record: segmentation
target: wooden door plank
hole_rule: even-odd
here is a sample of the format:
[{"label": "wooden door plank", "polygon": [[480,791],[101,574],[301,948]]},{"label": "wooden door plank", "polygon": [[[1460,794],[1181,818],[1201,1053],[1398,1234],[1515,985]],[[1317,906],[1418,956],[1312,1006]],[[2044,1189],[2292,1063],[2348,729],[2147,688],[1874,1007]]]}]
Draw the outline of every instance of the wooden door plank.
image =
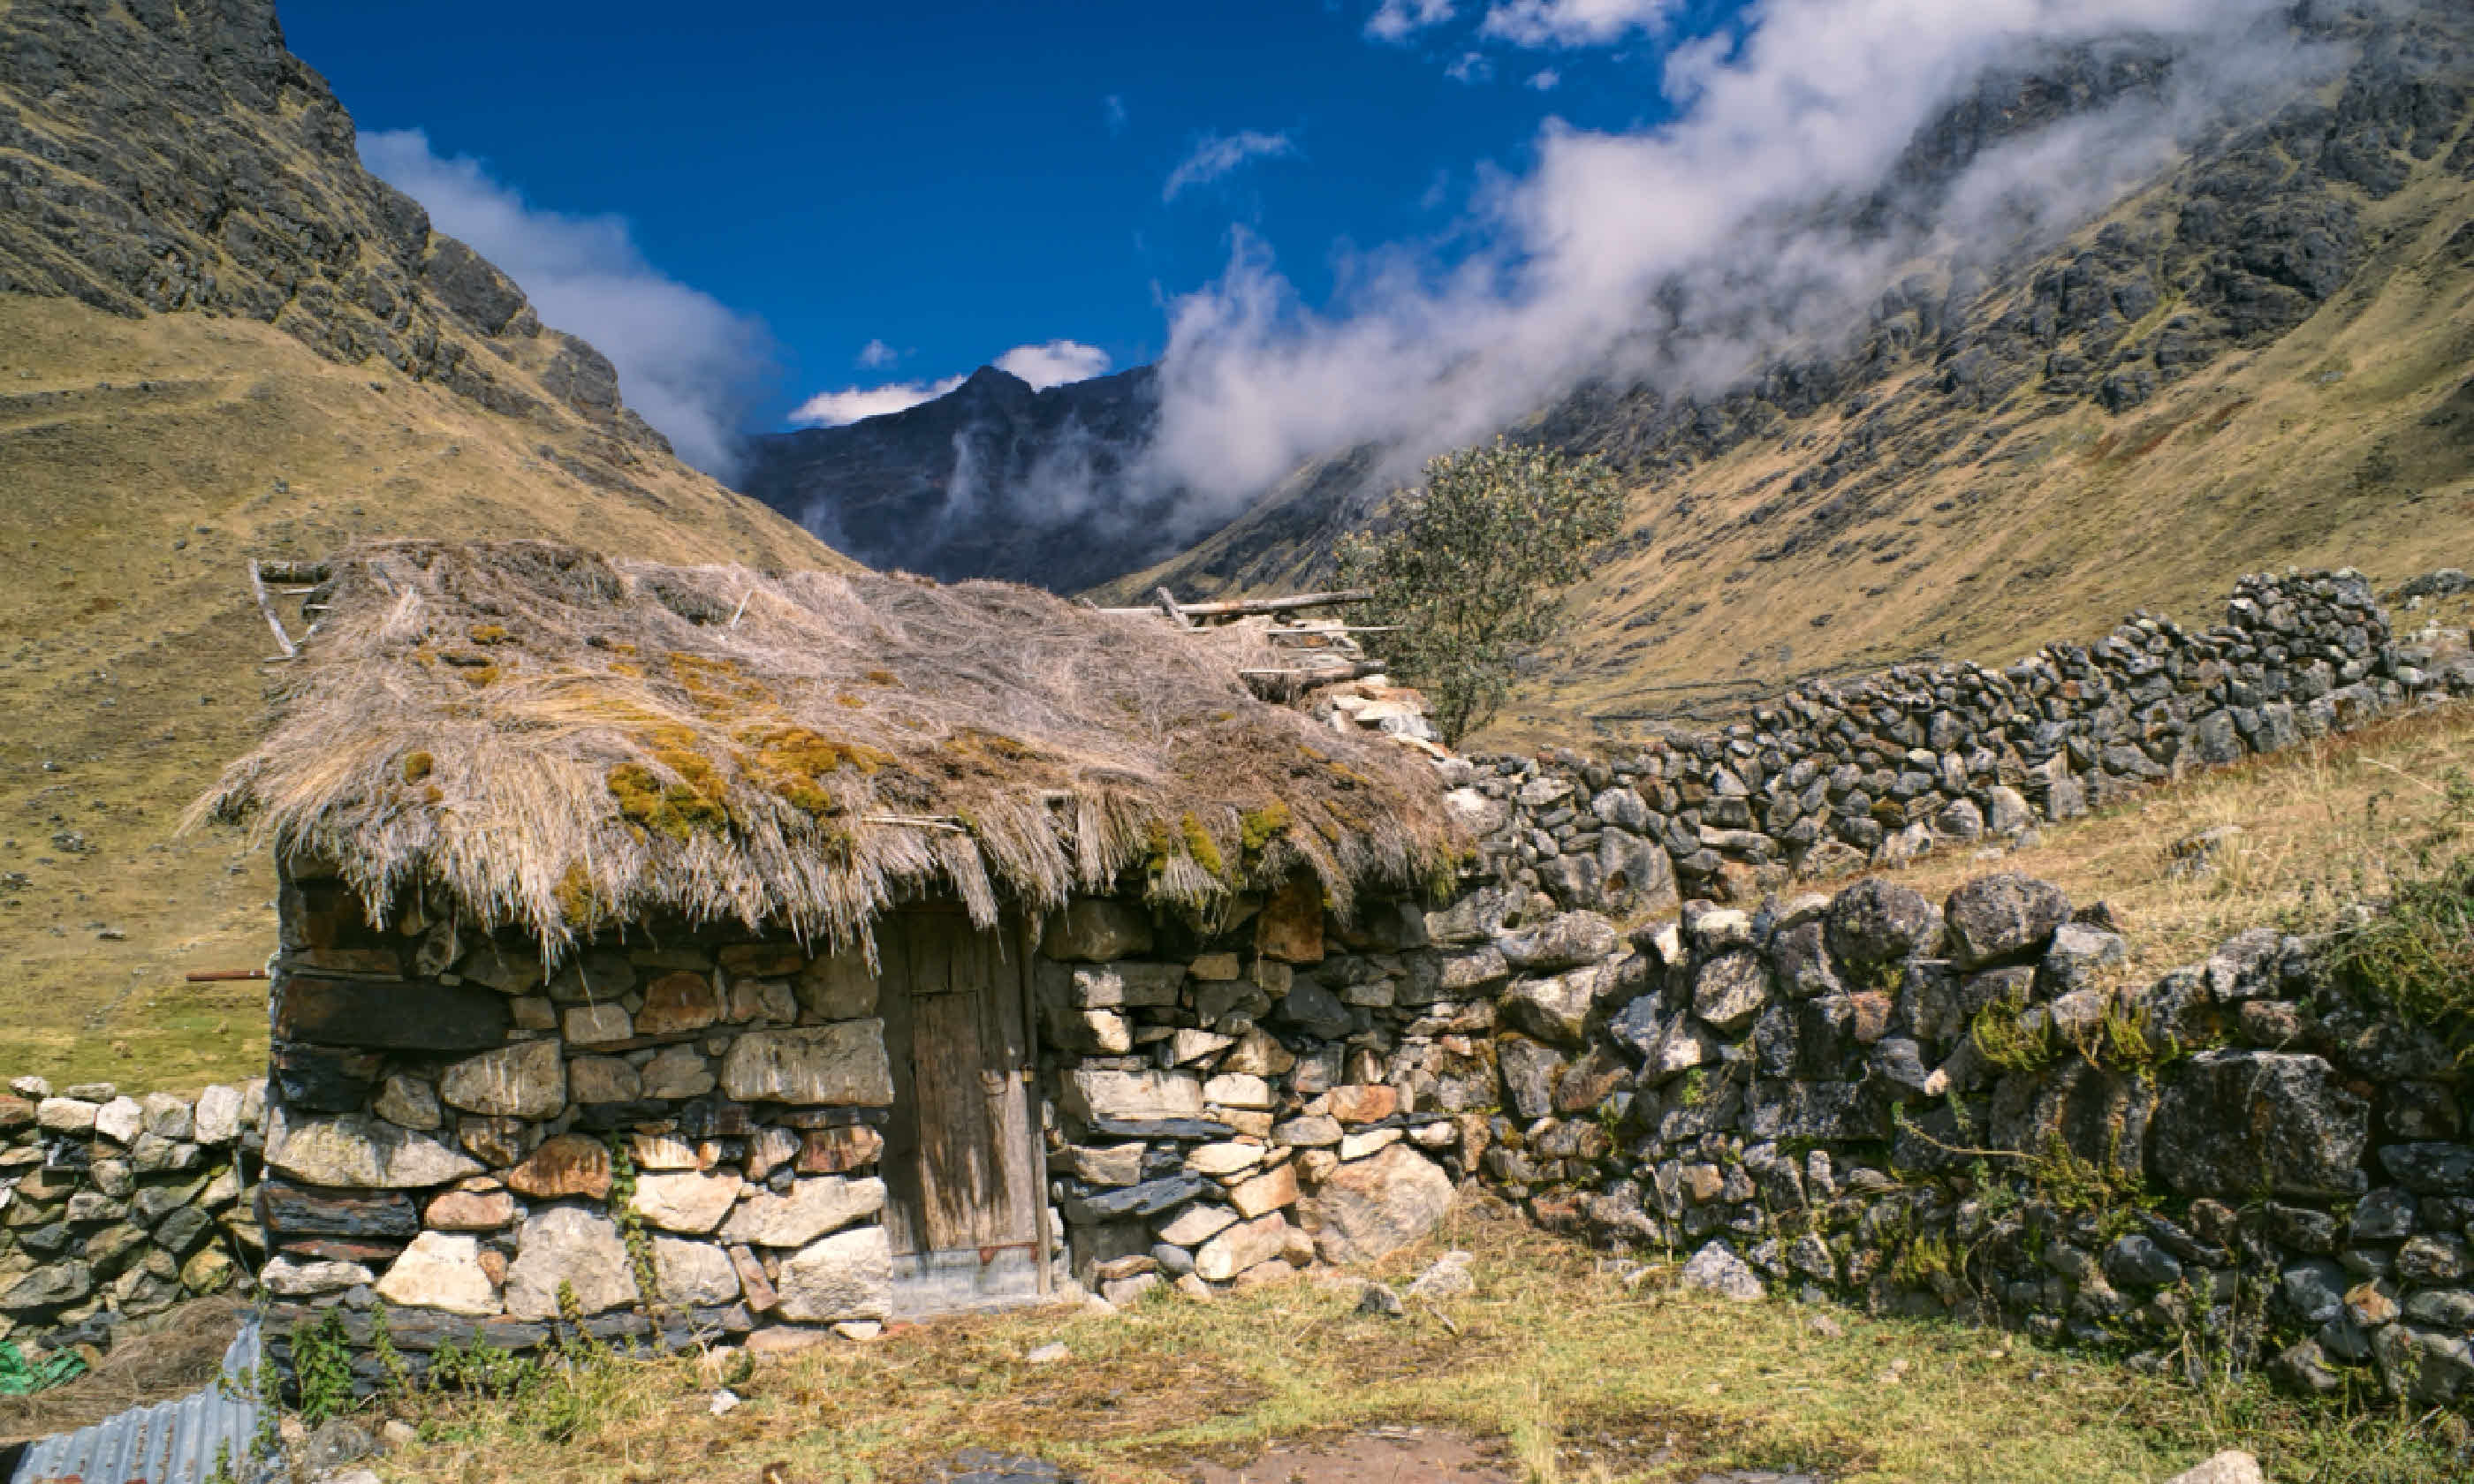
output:
[{"label": "wooden door plank", "polygon": [[889,1247],[896,1256],[922,1252],[924,1192],[920,1181],[920,1105],[912,1068],[913,1022],[907,925],[898,915],[880,920],[876,933],[880,966],[878,1003],[895,1094],[879,1166],[887,1193],[885,1220]]},{"label": "wooden door plank", "polygon": [[[916,919],[910,940],[913,968],[913,1032],[911,1059],[919,1107],[922,1236],[932,1251],[987,1245],[986,1194],[995,1182],[994,1157],[982,1077],[986,1055],[982,1024],[983,995],[968,977],[985,959],[969,946],[976,937],[963,922]],[[928,974],[919,972],[923,963],[936,966]]]},{"label": "wooden door plank", "polygon": [[990,1050],[989,1114],[996,1179],[990,1194],[994,1244],[1035,1243],[1038,1235],[1039,1203],[1044,1185],[1044,1161],[1031,1126],[1030,1091],[1024,1073],[1031,1066],[1024,1010],[1029,968],[1026,932],[1017,922],[1007,921],[988,940],[987,1014],[994,1032]]}]

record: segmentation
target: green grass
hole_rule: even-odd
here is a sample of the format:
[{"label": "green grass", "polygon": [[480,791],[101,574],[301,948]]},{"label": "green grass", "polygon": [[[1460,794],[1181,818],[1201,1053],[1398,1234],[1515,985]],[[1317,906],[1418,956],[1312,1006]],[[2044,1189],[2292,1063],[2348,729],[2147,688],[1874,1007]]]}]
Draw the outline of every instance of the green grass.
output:
[{"label": "green grass", "polygon": [[[389,1461],[390,1477],[438,1481],[740,1479],[803,1484],[910,1479],[965,1446],[1039,1453],[1097,1484],[1184,1479],[1199,1461],[1242,1464],[1273,1443],[1401,1424],[1456,1431],[1496,1446],[1509,1470],[1534,1482],[1689,1479],[1713,1469],[1812,1469],[1842,1484],[1950,1480],[2038,1484],[2161,1480],[2225,1447],[2254,1450],[2279,1484],[2402,1484],[2451,1476],[2445,1419],[2337,1412],[2218,1376],[2198,1389],[2141,1376],[2108,1357],[2051,1352],[1997,1332],[1770,1303],[1742,1305],[1670,1288],[1672,1269],[1603,1257],[1503,1216],[1468,1213],[1443,1236],[1478,1254],[1475,1293],[1390,1319],[1357,1311],[1355,1277],[1327,1286],[1306,1281],[1199,1305],[1166,1294],[1113,1315],[1056,1309],[899,1328],[871,1345],[837,1344],[734,1376],[719,1358],[609,1363],[565,1378],[557,1407],[430,1399],[409,1408],[425,1441]],[[1382,1276],[1406,1277],[1442,1249],[1435,1243],[1383,1264]],[[745,1403],[720,1419],[708,1414],[711,1392],[727,1378]],[[1063,1364],[1031,1365],[1028,1351],[1057,1340],[1073,1352]]]}]

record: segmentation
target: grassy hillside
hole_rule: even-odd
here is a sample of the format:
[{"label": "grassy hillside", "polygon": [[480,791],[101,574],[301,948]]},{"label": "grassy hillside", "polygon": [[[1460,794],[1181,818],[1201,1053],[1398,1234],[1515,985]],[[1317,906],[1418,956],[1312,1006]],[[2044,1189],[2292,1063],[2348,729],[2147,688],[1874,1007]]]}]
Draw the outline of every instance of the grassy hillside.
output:
[{"label": "grassy hillside", "polygon": [[[0,961],[11,965],[0,1071],[180,1088],[264,1067],[263,984],[185,984],[186,971],[259,966],[273,947],[272,875],[263,858],[228,831],[175,838],[178,814],[253,737],[277,648],[249,593],[247,558],[315,555],[356,536],[554,537],[670,562],[740,561],[777,567],[824,566],[842,560],[785,520],[659,453],[639,456],[619,488],[587,483],[560,466],[593,432],[556,417],[510,418],[377,361],[338,365],[268,323],[185,313],[124,319],[64,299],[0,295]],[[516,386],[538,384],[512,363],[497,373]]]},{"label": "grassy hillside", "polygon": [[[2050,639],[2097,636],[2133,607],[2211,623],[2236,575],[2292,564],[2356,565],[2387,583],[2441,565],[2474,564],[2474,156],[2460,117],[2444,134],[2380,151],[2366,186],[2336,176],[2334,126],[2323,156],[2282,121],[2177,170],[1965,302],[1908,296],[1849,354],[1790,364],[1765,383],[1701,403],[1595,388],[1543,412],[1521,435],[1609,456],[1633,483],[1629,525],[1590,581],[1572,595],[1568,636],[1541,656],[1482,747],[1627,735],[1654,721],[1723,716],[1796,679],[1936,655],[2004,662]],[[1356,478],[1367,457],[1308,467],[1192,552],[1108,586],[1108,595],[1147,594],[1160,585],[1199,597],[1315,586],[1328,576],[1333,543],[1380,503]]]}]

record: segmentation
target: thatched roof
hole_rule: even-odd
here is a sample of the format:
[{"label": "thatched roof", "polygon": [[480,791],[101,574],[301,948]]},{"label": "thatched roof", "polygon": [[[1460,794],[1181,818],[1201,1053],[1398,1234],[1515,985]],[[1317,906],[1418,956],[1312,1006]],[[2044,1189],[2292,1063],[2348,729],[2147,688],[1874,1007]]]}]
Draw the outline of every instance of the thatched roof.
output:
[{"label": "thatched roof", "polygon": [[327,611],[286,680],[268,734],[192,812],[250,822],[281,852],[333,864],[379,912],[408,889],[443,883],[481,925],[523,924],[556,952],[596,928],[667,915],[776,925],[838,944],[868,941],[872,918],[899,898],[954,894],[988,924],[1006,897],[1039,910],[1138,875],[1148,895],[1208,917],[1234,895],[1310,869],[1344,914],[1360,887],[1422,888],[1461,847],[1428,762],[1382,743],[1340,734],[1251,694],[1236,671],[1279,662],[1243,628],[1182,634],[1154,618],[1111,616],[1021,586],[616,562],[558,543],[366,544],[339,554],[313,603]]}]

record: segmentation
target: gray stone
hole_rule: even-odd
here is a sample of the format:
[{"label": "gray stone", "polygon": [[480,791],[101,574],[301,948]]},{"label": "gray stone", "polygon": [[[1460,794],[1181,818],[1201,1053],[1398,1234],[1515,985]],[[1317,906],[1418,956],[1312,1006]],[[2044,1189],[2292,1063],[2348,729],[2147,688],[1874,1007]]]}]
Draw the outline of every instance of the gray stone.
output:
[{"label": "gray stone", "polygon": [[419,1132],[434,1132],[443,1125],[444,1119],[438,1097],[428,1082],[419,1078],[396,1073],[387,1078],[373,1107],[377,1116],[401,1127]]},{"label": "gray stone", "polygon": [[782,1261],[776,1285],[780,1299],[775,1312],[794,1323],[821,1323],[889,1318],[892,1295],[891,1257],[886,1231],[881,1226],[870,1226],[825,1235]]},{"label": "gray stone", "polygon": [[1675,911],[1681,901],[1672,861],[1661,846],[1620,828],[1610,828],[1602,834],[1596,858],[1599,897],[1608,911],[1622,917],[1635,918]]},{"label": "gray stone", "polygon": [[1201,1078],[1191,1073],[1153,1071],[1130,1072],[1100,1068],[1078,1068],[1068,1076],[1061,1100],[1067,1113],[1086,1122],[1101,1119],[1143,1121],[1201,1118],[1204,1106]]},{"label": "gray stone", "polygon": [[42,1266],[17,1280],[12,1286],[0,1291],[0,1311],[19,1313],[54,1308],[82,1300],[93,1291],[92,1273],[85,1262],[73,1260]]},{"label": "gray stone", "polygon": [[2070,916],[2069,900],[2056,886],[2015,874],[2003,874],[1973,879],[1954,890],[1946,901],[1944,915],[1952,962],[1963,971],[2040,950]]},{"label": "gray stone", "polygon": [[400,1189],[437,1185],[482,1172],[482,1164],[427,1136],[410,1132],[359,1113],[325,1117],[295,1117],[278,1110],[268,1114],[267,1166],[310,1185]]},{"label": "gray stone", "polygon": [[1506,1100],[1523,1122],[1546,1116],[1552,1113],[1554,1085],[1566,1064],[1564,1058],[1551,1048],[1524,1037],[1507,1034],[1496,1041],[1496,1059]]},{"label": "gray stone", "polygon": [[47,1097],[37,1104],[37,1126],[46,1132],[63,1134],[90,1134],[94,1132],[100,1108],[96,1103],[63,1097]]},{"label": "gray stone", "polygon": [[1722,1035],[1734,1035],[1750,1025],[1769,1000],[1768,970],[1760,955],[1749,948],[1735,948],[1720,954],[1701,967],[1693,980],[1693,1012]]},{"label": "gray stone", "polygon": [[1449,1210],[1455,1194],[1451,1179],[1430,1160],[1405,1144],[1394,1143],[1370,1157],[1344,1163],[1319,1186],[1306,1208],[1319,1257],[1337,1264],[1370,1261],[1425,1237]]},{"label": "gray stone", "polygon": [[2244,1200],[2263,1194],[2330,1198],[2358,1197],[2367,1185],[2360,1165],[2369,1134],[2368,1104],[2335,1081],[2327,1064],[2316,1056],[2264,1051],[2218,1049],[2202,1053],[2170,1071],[2151,1123],[2153,1168],[2180,1194]]},{"label": "gray stone", "polygon": [[2321,1257],[2289,1265],[2282,1273],[2279,1291],[2287,1306],[2306,1325],[2320,1325],[2331,1321],[2342,1314],[2344,1294],[2354,1281],[2336,1262]]},{"label": "gray stone", "polygon": [[1736,1302],[1752,1302],[1764,1298],[1767,1290],[1756,1273],[1723,1242],[1713,1240],[1705,1245],[1686,1262],[1678,1279],[1682,1287],[1712,1293]]},{"label": "gray stone", "polygon": [[2120,935],[2081,923],[2066,922],[2055,929],[2042,962],[2045,974],[2056,994],[2101,987],[2108,971],[2122,968],[2127,961],[2127,945]]},{"label": "gray stone", "polygon": [[713,1244],[657,1235],[651,1241],[656,1281],[665,1300],[676,1305],[720,1306],[739,1302],[741,1287],[737,1269],[728,1254]]},{"label": "gray stone", "polygon": [[2129,1233],[2118,1238],[2106,1248],[2102,1260],[2105,1275],[2117,1285],[2164,1286],[2177,1281],[2182,1277],[2182,1266],[2176,1258],[2145,1234]]},{"label": "gray stone", "polygon": [[718,1237],[725,1243],[778,1248],[803,1247],[822,1235],[885,1209],[885,1185],[881,1178],[826,1177],[797,1179],[787,1195],[763,1192],[740,1204],[724,1221]]},{"label": "gray stone", "polygon": [[1598,963],[1613,956],[1623,945],[1623,939],[1609,921],[1595,912],[1565,912],[1530,930],[1501,938],[1496,945],[1508,963],[1516,969],[1543,972]]},{"label": "gray stone", "polygon": [[521,1230],[518,1255],[508,1271],[505,1292],[506,1310],[519,1320],[543,1321],[559,1317],[559,1288],[569,1285],[582,1313],[592,1315],[637,1303],[640,1298],[627,1247],[614,1222],[578,1209],[561,1207],[529,1217]]},{"label": "gray stone", "polygon": [[439,1095],[445,1103],[460,1110],[483,1115],[541,1119],[557,1115],[567,1102],[566,1067],[558,1042],[547,1040],[521,1042],[461,1061],[448,1067],[441,1077]]},{"label": "gray stone", "polygon": [[734,1100],[820,1106],[889,1107],[894,1094],[881,1019],[861,1018],[817,1026],[752,1032],[740,1036],[725,1054],[719,1079],[722,1091]]},{"label": "gray stone", "polygon": [[1327,990],[1311,978],[1300,977],[1295,980],[1287,995],[1280,1000],[1280,1019],[1323,1040],[1336,1040],[1346,1036],[1354,1028],[1355,1020],[1347,1008]]},{"label": "gray stone", "polygon": [[853,1019],[872,1015],[878,1006],[879,983],[863,953],[854,950],[821,955],[810,962],[801,971],[794,984],[794,995],[806,1014],[824,1020]]},{"label": "gray stone", "polygon": [[1519,980],[1498,998],[1498,1008],[1506,1023],[1543,1041],[1577,1049],[1583,1044],[1587,1021],[1603,977],[1595,968],[1587,968],[1544,978]]},{"label": "gray stone", "polygon": [[1873,876],[1843,890],[1833,901],[1827,921],[1826,941],[1831,954],[1842,964],[1870,968],[1896,962],[1930,946],[1942,924],[1930,903],[1917,892]]},{"label": "gray stone", "polygon": [[1153,933],[1149,915],[1138,907],[1108,898],[1078,897],[1048,920],[1039,949],[1046,958],[1065,962],[1098,963],[1139,956],[1151,950]]},{"label": "gray stone", "polygon": [[2378,1152],[2381,1162],[2397,1182],[2420,1195],[2474,1195],[2474,1147],[2455,1143],[2417,1142],[2387,1145]]},{"label": "gray stone", "polygon": [[196,1104],[194,1137],[201,1144],[217,1146],[234,1141],[240,1136],[242,1093],[239,1089],[227,1085],[212,1085],[202,1091]]}]

